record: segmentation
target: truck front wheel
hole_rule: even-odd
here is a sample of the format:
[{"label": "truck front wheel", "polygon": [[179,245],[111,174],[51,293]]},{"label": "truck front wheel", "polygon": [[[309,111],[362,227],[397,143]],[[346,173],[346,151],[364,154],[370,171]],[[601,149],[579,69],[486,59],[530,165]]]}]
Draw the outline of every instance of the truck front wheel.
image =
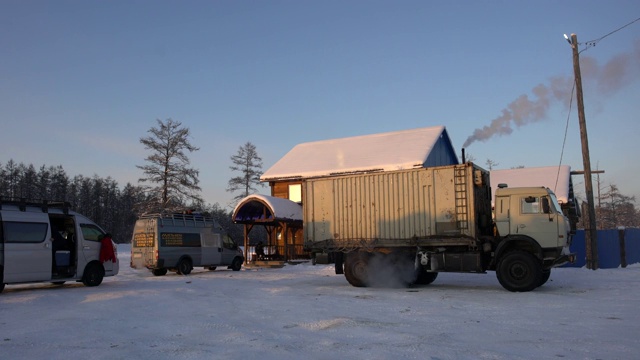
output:
[{"label": "truck front wheel", "polygon": [[522,251],[512,251],[505,255],[499,263],[496,273],[498,279],[501,285],[506,289],[513,292],[525,292],[533,290],[541,284],[543,273],[541,265],[537,258],[528,252]]},{"label": "truck front wheel", "polygon": [[548,270],[544,270],[542,273],[541,281],[539,285],[540,286],[544,285],[549,279],[550,277],[551,271],[550,269]]},{"label": "truck front wheel", "polygon": [[362,252],[355,251],[353,252],[347,253],[344,265],[344,274],[346,279],[352,286],[359,287],[368,287],[368,278],[369,254]]}]

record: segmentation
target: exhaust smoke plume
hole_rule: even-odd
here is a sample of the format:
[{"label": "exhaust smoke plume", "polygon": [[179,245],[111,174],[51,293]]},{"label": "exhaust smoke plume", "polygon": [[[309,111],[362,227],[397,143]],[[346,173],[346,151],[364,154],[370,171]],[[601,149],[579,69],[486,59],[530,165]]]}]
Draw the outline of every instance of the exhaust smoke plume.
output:
[{"label": "exhaust smoke plume", "polygon": [[[540,84],[532,89],[533,97],[523,94],[504,108],[501,115],[491,121],[489,125],[477,129],[466,140],[463,146],[465,148],[477,141],[486,141],[496,135],[507,135],[512,133],[514,129],[530,123],[539,121],[547,117],[548,109],[554,100],[568,105],[574,80],[573,75],[569,77],[552,77],[547,84]],[[588,57],[582,57],[580,63],[581,73],[585,87],[594,86],[596,91],[602,95],[610,95],[615,93],[625,86],[637,79],[640,74],[640,40],[636,40],[632,52],[617,55],[602,66],[598,65],[595,59]]]}]

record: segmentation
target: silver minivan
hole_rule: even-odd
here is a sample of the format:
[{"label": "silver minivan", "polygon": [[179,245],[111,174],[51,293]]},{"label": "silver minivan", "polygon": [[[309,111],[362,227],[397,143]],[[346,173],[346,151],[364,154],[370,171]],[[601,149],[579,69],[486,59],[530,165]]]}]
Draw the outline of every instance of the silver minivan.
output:
[{"label": "silver minivan", "polygon": [[244,261],[243,253],[239,247],[213,218],[198,214],[144,214],[137,220],[134,228],[131,245],[131,267],[137,269],[149,269],[156,276],[165,275],[169,269],[183,275],[188,275],[194,267],[203,267],[210,270],[214,270],[220,266],[225,266],[235,271],[239,271]]},{"label": "silver minivan", "polygon": [[[12,200],[0,200],[0,292],[4,289],[5,284],[18,284],[36,282],[50,282],[56,284],[62,284],[68,281],[82,282],[87,286],[97,286],[101,284],[104,276],[115,276],[119,270],[119,261],[100,262],[101,239],[106,232],[85,216],[70,210],[68,203],[60,202]],[[115,252],[117,246],[112,243]]]}]

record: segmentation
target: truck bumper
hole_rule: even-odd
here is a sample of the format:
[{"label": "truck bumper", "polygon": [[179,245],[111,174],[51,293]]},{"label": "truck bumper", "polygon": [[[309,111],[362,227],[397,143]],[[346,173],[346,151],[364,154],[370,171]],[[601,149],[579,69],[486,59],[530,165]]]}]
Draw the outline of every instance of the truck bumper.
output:
[{"label": "truck bumper", "polygon": [[566,254],[562,255],[556,259],[553,263],[552,267],[558,267],[568,263],[572,263],[571,264],[575,263],[576,255],[575,253],[569,253],[571,254]]}]

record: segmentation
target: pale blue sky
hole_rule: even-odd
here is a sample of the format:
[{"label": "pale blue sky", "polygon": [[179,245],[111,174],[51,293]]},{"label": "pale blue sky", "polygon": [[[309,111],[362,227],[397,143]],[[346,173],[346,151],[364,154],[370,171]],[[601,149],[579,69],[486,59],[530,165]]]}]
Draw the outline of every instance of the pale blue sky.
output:
[{"label": "pale blue sky", "polygon": [[[537,101],[532,89],[540,84],[551,89],[550,78],[572,79],[572,51],[562,34],[576,33],[580,42],[596,39],[640,17],[639,1],[300,1],[58,1],[0,0],[0,164],[12,160],[37,166],[62,165],[69,175],[112,177],[122,186],[143,175],[134,165],[142,165],[147,154],[139,140],[159,119],[174,118],[193,131],[192,144],[202,149],[191,155],[192,166],[198,168],[205,201],[226,205],[233,195],[226,192],[231,157],[247,140],[255,144],[266,170],[297,143],[439,125],[446,126],[457,152],[475,129],[485,127],[522,94]],[[621,82],[602,92],[609,74],[589,77],[589,70],[583,68],[586,114],[593,167],[603,168],[602,187],[615,182],[624,194],[640,196],[640,167],[637,163],[640,103],[640,21],[607,37],[580,55],[598,62],[589,69],[600,69],[617,56],[627,56],[627,68],[612,66],[613,73],[625,71]],[[568,95],[561,101],[553,97],[539,119],[502,136],[471,144],[467,149],[482,166],[488,157],[499,164],[498,168],[547,166],[559,164],[568,112]],[[577,171],[583,169],[577,115],[574,101],[562,163]],[[574,177],[574,183],[583,188],[582,177]]]}]

